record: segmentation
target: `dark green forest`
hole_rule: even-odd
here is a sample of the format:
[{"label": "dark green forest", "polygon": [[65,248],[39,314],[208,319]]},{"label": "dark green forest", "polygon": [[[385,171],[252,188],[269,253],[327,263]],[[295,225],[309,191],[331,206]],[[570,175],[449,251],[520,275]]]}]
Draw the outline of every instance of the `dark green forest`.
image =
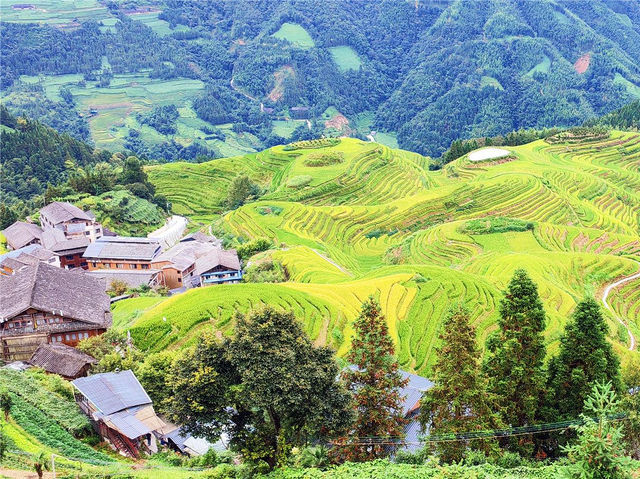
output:
[{"label": "dark green forest", "polygon": [[[272,130],[271,119],[288,115],[292,106],[308,106],[311,120],[318,120],[326,109],[333,106],[355,124],[357,115],[367,112],[372,118],[371,130],[395,132],[400,147],[436,157],[442,155],[453,140],[506,134],[519,129],[574,126],[634,101],[640,81],[640,0],[603,0],[598,2],[505,0],[414,2],[405,1],[331,0],[325,2],[264,0],[202,1],[164,0],[159,17],[177,30],[163,37],[123,13],[123,3],[104,3],[118,20],[113,29],[102,31],[98,22],[88,20],[75,29],[62,30],[48,25],[0,23],[2,73],[2,91],[23,90],[19,75],[82,73],[85,79],[107,85],[114,74],[147,71],[151,78],[190,78],[205,81],[206,89],[193,103],[199,117],[214,124],[233,122],[235,131],[252,133],[266,146],[284,142]],[[13,112],[24,112],[77,138],[88,139],[86,120],[76,115],[72,98],[43,108],[29,101],[6,103]],[[170,142],[150,149],[135,133],[126,146],[140,155],[173,160],[180,156],[192,159],[201,154],[216,156],[216,151],[186,150]],[[273,35],[286,22],[302,26],[315,44],[305,49]],[[340,70],[330,51],[333,47],[351,47],[360,59],[360,67]],[[314,122],[313,135],[328,134],[321,122]],[[362,135],[362,129],[351,128],[348,134]],[[107,59],[111,69],[102,68],[102,58]],[[300,130],[290,140],[308,135]],[[260,104],[274,111],[265,115]]]}]

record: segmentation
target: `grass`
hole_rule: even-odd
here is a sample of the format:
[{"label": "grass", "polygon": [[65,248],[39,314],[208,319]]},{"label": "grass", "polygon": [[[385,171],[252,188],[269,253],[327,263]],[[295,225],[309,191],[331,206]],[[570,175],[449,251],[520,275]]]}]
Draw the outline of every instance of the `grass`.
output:
[{"label": "grass", "polygon": [[300,25],[296,23],[285,22],[281,26],[273,35],[274,37],[288,41],[299,48],[308,49],[314,47],[315,43],[307,31]]},{"label": "grass", "polygon": [[362,64],[362,62],[356,51],[351,46],[337,46],[335,47],[330,47],[329,50],[334,61],[338,67],[339,70],[343,72],[350,70],[358,70]]},{"label": "grass", "polygon": [[[26,23],[42,23],[55,25],[59,27],[73,26],[78,22],[92,20],[97,21],[113,19],[108,9],[102,4],[96,0],[30,0],[26,2],[19,0],[5,0],[0,5],[0,15],[5,22]],[[15,5],[30,5],[31,8],[15,8]]]},{"label": "grass", "polygon": [[482,76],[481,79],[480,87],[482,88],[486,86],[489,86],[495,88],[499,90],[504,90],[503,86],[500,83],[496,78],[489,76]]},{"label": "grass", "polygon": [[543,73],[548,73],[550,69],[551,63],[551,59],[545,54],[543,60],[537,64],[527,72],[525,76],[533,76],[536,72]]},{"label": "grass", "polygon": [[[280,247],[270,254],[287,267],[291,281],[277,285],[243,284],[193,291],[131,312],[121,327],[130,328],[142,346],[150,349],[179,348],[192,343],[203,329],[215,329],[232,335],[233,314],[267,302],[294,310],[316,342],[333,346],[342,355],[348,350],[352,323],[364,298],[372,294],[380,300],[403,368],[429,375],[440,326],[449,305],[459,300],[468,302],[481,342],[494,330],[502,292],[516,268],[525,267],[538,284],[548,317],[546,337],[550,352],[556,350],[562,329],[577,301],[588,294],[599,295],[606,283],[637,271],[640,254],[639,230],[640,178],[637,166],[640,155],[640,134],[615,132],[610,137],[596,141],[548,144],[543,140],[511,149],[519,161],[473,165],[463,158],[438,171],[429,171],[427,157],[356,139],[304,144],[305,148],[277,147],[258,153],[200,164],[169,164],[148,168],[150,179],[179,212],[203,222],[216,220],[228,232],[243,239],[267,238]],[[260,200],[228,213],[224,209],[227,186],[238,173],[248,175],[266,191]],[[611,294],[611,304],[616,312],[640,331],[640,296],[636,281]],[[612,316],[608,316],[613,345],[625,362],[631,356]],[[342,162],[314,168],[314,158],[343,156]],[[302,177],[306,186],[293,188],[287,185],[296,184]]]},{"label": "grass", "polygon": [[628,93],[636,98],[640,98],[640,86],[633,83],[628,80],[619,73],[617,72],[614,78],[614,83],[624,86]]}]

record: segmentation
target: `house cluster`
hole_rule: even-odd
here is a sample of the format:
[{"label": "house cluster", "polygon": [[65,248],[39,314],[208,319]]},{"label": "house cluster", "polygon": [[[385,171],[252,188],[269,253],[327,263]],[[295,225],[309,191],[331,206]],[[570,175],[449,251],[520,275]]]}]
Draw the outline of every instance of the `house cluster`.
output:
[{"label": "house cluster", "polygon": [[90,211],[84,211],[69,203],[54,201],[40,210],[40,225],[18,221],[2,231],[11,252],[0,256],[0,274],[10,274],[24,266],[43,262],[65,269],[82,269],[87,271],[89,276],[106,279],[107,285],[117,279],[134,288],[144,285],[165,287],[172,291],[223,283],[237,283],[243,278],[239,259],[235,250],[223,250],[220,239],[198,232],[189,234],[167,250],[162,249],[167,245],[156,238],[118,236],[101,225]]}]

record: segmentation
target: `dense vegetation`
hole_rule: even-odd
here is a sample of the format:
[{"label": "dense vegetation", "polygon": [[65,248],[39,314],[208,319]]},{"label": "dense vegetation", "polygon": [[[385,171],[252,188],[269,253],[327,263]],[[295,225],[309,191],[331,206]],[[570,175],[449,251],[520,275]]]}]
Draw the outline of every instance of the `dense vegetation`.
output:
[{"label": "dense vegetation", "polygon": [[[88,114],[92,136],[101,146],[116,145],[150,157],[195,159],[199,155],[220,156],[220,152],[245,151],[298,139],[307,134],[346,134],[364,138],[373,130],[393,133],[400,147],[437,157],[455,140],[503,135],[520,129],[571,126],[613,110],[640,96],[638,0],[601,2],[486,0],[469,5],[460,0],[438,2],[352,1],[335,0],[327,2],[264,0],[257,5],[251,0],[191,2],[167,0],[150,26],[136,19],[125,4],[108,3],[109,9],[95,8],[95,18],[83,16],[76,29],[64,29],[48,24],[2,23],[3,93],[13,99],[8,105],[85,139]],[[156,117],[158,107],[178,110],[178,127],[164,125],[149,136],[139,135],[141,123],[125,119],[132,104],[141,118]],[[154,85],[189,82],[193,90],[159,98],[154,86],[144,93],[148,103],[138,103],[140,81]],[[17,99],[36,87],[42,89],[55,115]],[[301,115],[291,108],[308,107]],[[311,118],[309,126],[300,120]]]}]

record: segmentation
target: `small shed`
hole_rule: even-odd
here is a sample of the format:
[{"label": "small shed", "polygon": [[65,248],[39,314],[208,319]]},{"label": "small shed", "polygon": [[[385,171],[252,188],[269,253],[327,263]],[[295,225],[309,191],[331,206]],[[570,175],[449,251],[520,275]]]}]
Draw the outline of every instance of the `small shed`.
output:
[{"label": "small shed", "polygon": [[49,373],[57,374],[68,380],[86,376],[91,366],[97,362],[95,358],[72,347],[62,344],[52,344],[42,343],[36,350],[29,361],[31,365],[42,368]]},{"label": "small shed", "polygon": [[126,370],[119,372],[103,373],[77,379],[71,382],[77,391],[76,395],[76,401],[82,410],[90,417],[98,432],[103,438],[112,444],[115,449],[125,456],[137,458],[142,450],[154,453],[158,451],[156,437],[161,437],[165,434],[167,426],[155,413],[151,400],[131,370]]}]

